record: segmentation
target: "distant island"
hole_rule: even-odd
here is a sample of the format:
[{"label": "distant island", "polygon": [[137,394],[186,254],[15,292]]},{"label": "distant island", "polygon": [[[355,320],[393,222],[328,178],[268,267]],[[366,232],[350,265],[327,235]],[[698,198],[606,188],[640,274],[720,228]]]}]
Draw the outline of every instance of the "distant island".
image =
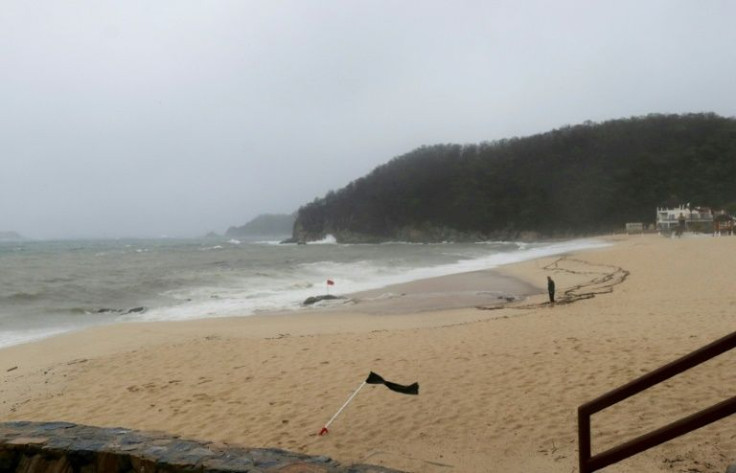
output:
[{"label": "distant island", "polygon": [[27,240],[27,238],[14,231],[0,231],[0,242],[10,242],[23,241]]},{"label": "distant island", "polygon": [[654,223],[657,206],[689,203],[736,212],[736,119],[707,114],[651,115],[564,127],[533,136],[473,144],[444,144],[422,147],[390,161],[344,187],[301,207],[296,218],[291,241],[315,241],[331,234],[340,242],[376,242],[390,240],[422,242],[567,237],[618,231],[628,222]]},{"label": "distant island", "polygon": [[292,234],[294,223],[296,218],[296,214],[287,215],[285,214],[263,214],[256,217],[242,226],[238,227],[229,227],[225,233],[225,237],[236,238],[261,237],[284,237]]}]

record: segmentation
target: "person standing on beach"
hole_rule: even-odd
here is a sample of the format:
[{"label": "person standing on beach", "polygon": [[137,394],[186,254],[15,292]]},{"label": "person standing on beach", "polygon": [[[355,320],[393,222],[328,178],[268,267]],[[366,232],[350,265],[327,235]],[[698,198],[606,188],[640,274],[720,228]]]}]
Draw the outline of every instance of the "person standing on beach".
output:
[{"label": "person standing on beach", "polygon": [[555,296],[555,283],[550,276],[547,276],[547,280],[548,280],[547,284],[549,296],[550,303],[553,304],[555,303],[554,294]]}]

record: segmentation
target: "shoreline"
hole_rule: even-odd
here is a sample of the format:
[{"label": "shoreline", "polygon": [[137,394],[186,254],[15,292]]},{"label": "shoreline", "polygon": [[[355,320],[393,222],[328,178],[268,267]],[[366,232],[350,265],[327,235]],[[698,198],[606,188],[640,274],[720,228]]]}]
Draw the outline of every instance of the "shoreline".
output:
[{"label": "shoreline", "polygon": [[[509,253],[499,252],[449,265],[424,268],[425,274],[418,272],[408,275],[409,279],[402,277],[392,277],[396,282],[367,289],[357,289],[338,295],[343,299],[306,307],[295,301],[290,308],[258,309],[243,314],[212,316],[157,317],[149,318],[148,311],[141,311],[140,315],[124,316],[115,320],[95,322],[73,327],[60,327],[53,325],[49,327],[32,329],[16,333],[11,330],[0,346],[0,350],[10,347],[40,341],[97,327],[133,323],[194,321],[211,319],[292,314],[313,311],[329,311],[338,310],[341,303],[354,304],[358,312],[366,311],[378,314],[386,312],[397,313],[468,307],[494,303],[493,298],[506,302],[535,293],[534,287],[521,281],[511,281],[509,277],[495,270],[505,265],[565,251],[601,247],[603,239],[582,239],[540,242],[540,246]],[[161,310],[186,314],[190,308],[184,303],[180,306],[154,308],[153,312]],[[128,312],[139,312],[142,306]],[[479,277],[470,277],[472,273]],[[452,283],[459,279],[461,283]],[[319,296],[313,293],[309,296]]]},{"label": "shoreline", "polygon": [[[405,313],[360,312],[361,303],[302,313],[102,327],[0,350],[0,411],[7,420],[61,420],[94,425],[165,431],[191,438],[252,447],[272,447],[332,457],[343,463],[366,462],[409,471],[482,473],[490,466],[514,473],[532,471],[569,472],[577,465],[576,406],[734,330],[736,239],[718,238],[671,240],[655,236],[612,237],[613,246],[536,259],[492,270],[535,286],[551,271],[560,295],[575,301],[549,306],[544,292],[490,311],[475,307]],[[604,449],[731,396],[736,358],[730,353],[665,383],[643,396],[596,415],[594,422],[594,452]],[[694,468],[704,472],[724,471],[736,449],[736,419],[729,418],[606,469],[612,472],[659,471]],[[318,431],[370,370],[401,384],[420,382],[420,396],[403,396],[374,385],[364,390],[332,426],[329,435],[319,438]],[[459,277],[454,284],[441,278],[423,287],[425,294],[465,288],[465,276],[482,286],[486,275],[482,272]],[[391,304],[398,298],[364,303]],[[408,307],[422,296],[402,300]],[[24,361],[10,372],[15,359]]]},{"label": "shoreline", "polygon": [[[493,268],[421,279],[370,290],[347,294],[342,299],[314,307],[303,307],[290,311],[271,311],[249,315],[166,321],[126,321],[83,328],[0,348],[0,371],[12,369],[20,372],[55,362],[71,362],[80,359],[134,349],[151,343],[183,341],[201,336],[202,330],[210,331],[210,337],[230,336],[231,326],[242,326],[248,333],[238,335],[247,338],[279,337],[293,333],[303,336],[368,330],[375,326],[375,319],[387,316],[399,316],[398,324],[383,319],[380,324],[386,330],[404,328],[409,320],[411,328],[430,327],[447,324],[447,316],[456,311],[458,323],[476,319],[467,315],[466,310],[474,307],[492,305],[499,308],[543,292],[542,288]],[[60,355],[66,358],[59,360]]]}]

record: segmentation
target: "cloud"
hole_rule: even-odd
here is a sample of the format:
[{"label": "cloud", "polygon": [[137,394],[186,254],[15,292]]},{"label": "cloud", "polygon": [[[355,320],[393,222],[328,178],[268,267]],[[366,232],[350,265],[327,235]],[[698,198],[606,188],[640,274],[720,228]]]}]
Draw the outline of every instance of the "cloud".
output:
[{"label": "cloud", "polygon": [[402,2],[285,1],[35,2],[6,1],[0,23],[0,55],[3,59],[0,120],[0,230],[15,230],[33,236],[198,235],[240,224],[262,212],[289,212],[332,189],[337,189],[397,155],[421,145],[448,142],[466,143],[532,134],[568,124],[645,114],[711,111],[731,117],[736,109],[736,62],[729,50],[736,37],[730,22],[736,12],[733,2],[634,1],[611,2]]}]

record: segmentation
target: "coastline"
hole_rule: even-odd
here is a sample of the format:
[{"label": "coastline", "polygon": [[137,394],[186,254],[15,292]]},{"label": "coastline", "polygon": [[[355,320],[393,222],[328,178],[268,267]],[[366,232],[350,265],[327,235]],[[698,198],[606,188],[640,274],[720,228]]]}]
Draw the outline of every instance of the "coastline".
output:
[{"label": "coastline", "polygon": [[[505,263],[521,261],[539,256],[601,245],[601,240],[579,239],[562,241],[521,244],[506,242],[484,242],[472,244],[410,245],[397,243],[362,247],[328,244],[314,245],[307,250],[296,246],[273,249],[274,245],[250,245],[206,246],[208,242],[190,241],[159,245],[159,241],[140,241],[135,244],[102,241],[94,242],[71,264],[63,261],[63,249],[41,243],[22,256],[7,261],[8,273],[17,275],[3,280],[11,303],[3,306],[0,335],[0,348],[39,340],[95,326],[121,323],[189,320],[301,311],[301,301],[329,292],[346,297],[358,294],[362,299],[350,299],[364,309],[366,301],[373,306],[379,297],[395,299],[392,304],[384,304],[382,308],[396,312],[415,311],[421,303],[429,310],[445,307],[448,298],[439,293],[449,291],[441,286],[431,292],[423,291],[422,299],[409,304],[403,290],[389,288],[410,282],[491,269]],[[508,296],[509,289],[525,292],[506,283],[502,293],[492,280],[478,284],[468,278],[461,287],[451,289],[458,298],[453,307],[470,306],[460,300],[473,296],[476,303],[491,303],[485,296]],[[165,271],[144,271],[145,257],[157,268],[180,268],[187,276],[178,281]],[[327,302],[307,309],[323,310],[341,301]],[[180,251],[193,252],[194,264],[182,257]],[[125,255],[118,264],[108,261],[109,256],[119,254]],[[335,288],[324,287],[325,279],[336,280]],[[222,265],[231,258],[234,262],[232,271]],[[39,259],[48,249],[53,257]],[[213,275],[206,269],[210,264],[215,268]],[[368,295],[375,290],[394,291]],[[255,265],[243,264],[254,257]],[[418,289],[409,285],[409,295]],[[145,283],[141,281],[141,270],[145,273]]]},{"label": "coastline", "polygon": [[[410,471],[484,472],[491,463],[500,471],[570,471],[577,463],[575,409],[579,404],[734,330],[736,239],[718,238],[670,240],[655,236],[615,237],[612,247],[536,259],[492,270],[538,287],[551,272],[561,294],[578,286],[594,297],[549,307],[541,290],[524,300],[487,311],[474,307],[423,310],[421,291],[437,296],[467,287],[469,277],[482,287],[488,273],[458,275],[419,284],[418,295],[368,300],[381,294],[362,294],[363,302],[292,314],[176,322],[128,324],[97,328],[0,350],[0,411],[7,420],[60,420],[97,425],[162,430],[193,438],[255,447],[264,446],[332,456],[340,461],[373,463]],[[594,423],[595,451],[732,396],[734,356],[724,357],[653,390],[652,394],[596,416]],[[722,471],[732,462],[734,419],[724,420],[607,469],[614,472],[663,471],[708,463],[712,466],[698,471]],[[398,383],[420,381],[420,396],[403,396],[373,387],[360,395],[324,438],[315,434],[371,369]],[[610,288],[600,275],[615,273],[615,268],[623,268],[631,274]],[[390,313],[399,298],[410,312]]]},{"label": "coastline", "polygon": [[[513,301],[524,301],[527,297],[544,292],[541,287],[495,268],[434,277],[343,295],[344,299],[290,311],[270,311],[252,315],[188,320],[124,322],[95,326],[57,334],[45,338],[0,348],[0,372],[10,369],[21,372],[56,363],[73,362],[80,359],[128,351],[152,344],[180,342],[199,338],[204,330],[211,337],[231,337],[233,327],[244,330],[236,336],[256,339],[291,335],[306,336],[347,332],[361,332],[373,330],[377,323],[384,330],[441,326],[448,324],[448,317],[459,323],[476,320],[482,313],[468,313],[467,309],[478,306],[502,307]],[[387,315],[400,315],[396,320],[383,320]]]}]

